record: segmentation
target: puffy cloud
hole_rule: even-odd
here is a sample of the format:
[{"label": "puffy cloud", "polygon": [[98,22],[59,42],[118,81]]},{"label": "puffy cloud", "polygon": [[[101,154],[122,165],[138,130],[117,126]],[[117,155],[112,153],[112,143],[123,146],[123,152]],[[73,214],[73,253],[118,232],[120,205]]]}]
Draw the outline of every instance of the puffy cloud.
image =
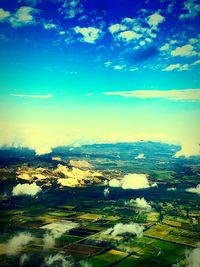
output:
[{"label": "puffy cloud", "polygon": [[192,188],[190,188],[186,189],[186,191],[191,193],[195,193],[199,195],[200,195],[200,185],[199,183],[196,187]]},{"label": "puffy cloud", "polygon": [[200,265],[200,247],[196,248],[189,252],[187,252],[186,259],[187,263],[187,267],[199,267]]},{"label": "puffy cloud", "polygon": [[12,191],[13,196],[26,195],[34,196],[40,192],[41,190],[41,188],[35,183],[29,184],[25,183],[27,184],[19,184],[14,187]]},{"label": "puffy cloud", "polygon": [[140,38],[141,38],[141,34],[139,34],[133,31],[129,30],[128,31],[124,31],[119,33],[118,35],[118,39],[122,40],[123,41],[128,42],[132,40],[136,40]]},{"label": "puffy cloud", "polygon": [[171,71],[175,70],[180,71],[185,71],[189,69],[189,65],[188,64],[184,64],[182,65],[178,63],[176,64],[172,64],[161,70],[164,71]]},{"label": "puffy cloud", "polygon": [[178,56],[183,57],[190,57],[198,54],[196,53],[198,52],[194,51],[194,47],[190,44],[186,44],[188,45],[185,45],[181,47],[177,47],[176,49],[171,51],[171,55],[174,57]]},{"label": "puffy cloud", "polygon": [[108,28],[111,34],[112,33],[113,34],[121,31],[125,31],[127,28],[128,27],[122,24],[114,24],[112,25]]},{"label": "puffy cloud", "polygon": [[160,23],[164,22],[165,18],[157,12],[155,12],[155,13],[149,16],[148,15],[147,22],[151,27],[156,28],[157,28],[157,27]]},{"label": "puffy cloud", "polygon": [[53,95],[52,94],[42,95],[38,95],[24,94],[17,94],[14,93],[10,94],[10,96],[21,97],[33,98],[44,99],[48,99],[53,97]]},{"label": "puffy cloud", "polygon": [[46,266],[50,266],[52,267],[56,266],[63,267],[70,267],[74,266],[74,264],[71,258],[69,257],[71,256],[67,256],[60,253],[59,253],[55,255],[52,255],[45,257],[44,262],[46,265]]},{"label": "puffy cloud", "polygon": [[9,19],[10,24],[14,27],[20,27],[35,24],[36,22],[34,15],[38,13],[38,10],[34,8],[26,6],[22,6],[17,10],[15,14],[12,14],[12,15]]},{"label": "puffy cloud", "polygon": [[124,65],[114,65],[113,68],[115,70],[122,70],[124,67]]},{"label": "puffy cloud", "polygon": [[128,234],[136,235],[138,237],[142,237],[143,235],[144,226],[138,225],[140,224],[129,222],[131,223],[125,224],[120,223],[116,224],[113,228],[110,228],[104,232],[104,233],[108,235],[115,236],[121,235]]},{"label": "puffy cloud", "polygon": [[139,154],[139,155],[134,158],[136,159],[145,159],[145,155],[143,153]]},{"label": "puffy cloud", "polygon": [[121,180],[113,179],[109,181],[109,186],[112,187],[122,187],[124,189],[138,189],[149,188],[150,186],[148,181],[147,176],[146,174],[127,174],[129,175],[125,175]]},{"label": "puffy cloud", "polygon": [[196,4],[196,0],[186,0],[183,5],[184,6],[183,9],[186,10],[186,13],[181,14],[179,17],[180,20],[187,19],[192,19],[196,17],[199,13],[200,9],[200,4]]},{"label": "puffy cloud", "polygon": [[24,247],[25,246],[30,243],[30,242],[34,240],[34,239],[30,233],[29,233],[23,232],[25,233],[20,233],[16,235],[7,242],[5,246],[5,254],[10,255],[16,255],[21,252],[21,251]]},{"label": "puffy cloud", "polygon": [[4,21],[8,18],[9,18],[11,14],[10,13],[10,12],[5,10],[1,8],[0,9],[0,22],[3,21]]},{"label": "puffy cloud", "polygon": [[41,229],[44,229],[48,231],[45,235],[44,238],[44,249],[49,249],[53,247],[54,247],[56,239],[63,235],[66,232],[70,230],[79,226],[79,224],[71,221],[67,221],[63,220],[61,221],[60,221],[48,224],[41,227]]},{"label": "puffy cloud", "polygon": [[108,184],[109,184],[110,187],[120,187],[121,186],[121,182],[118,180],[114,178],[115,179],[110,180]]},{"label": "puffy cloud", "polygon": [[77,34],[81,34],[83,36],[80,40],[83,42],[85,42],[93,44],[101,37],[102,33],[102,31],[100,29],[92,27],[82,27],[76,26],[74,29],[74,30]]},{"label": "puffy cloud", "polygon": [[179,158],[179,157],[183,156],[187,158],[191,156],[196,156],[200,155],[200,149],[199,144],[190,142],[186,142],[181,145],[181,150],[177,152],[174,156],[175,158]]},{"label": "puffy cloud", "polygon": [[128,174],[127,176],[126,174],[122,180],[122,184],[121,185],[123,189],[140,189],[149,188],[150,186],[148,181],[147,176],[146,174]]},{"label": "puffy cloud", "polygon": [[146,99],[153,99],[155,98],[171,100],[192,101],[199,101],[200,99],[200,89],[183,89],[181,90],[142,90],[126,91],[106,92],[103,93],[106,95],[116,95],[124,97],[128,97]]},{"label": "puffy cloud", "polygon": [[132,199],[128,202],[127,202],[124,204],[133,205],[137,207],[137,208],[147,210],[145,211],[150,211],[152,208],[150,204],[143,198],[135,198],[137,199]]}]

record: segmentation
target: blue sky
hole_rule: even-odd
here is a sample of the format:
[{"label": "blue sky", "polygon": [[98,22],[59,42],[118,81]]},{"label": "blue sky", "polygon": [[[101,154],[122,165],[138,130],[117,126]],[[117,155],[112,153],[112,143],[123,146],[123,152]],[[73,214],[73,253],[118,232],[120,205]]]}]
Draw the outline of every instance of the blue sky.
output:
[{"label": "blue sky", "polygon": [[[128,141],[143,139],[163,140],[169,142],[179,142],[191,147],[191,143],[199,143],[200,132],[198,124],[200,92],[199,78],[200,68],[200,34],[198,30],[200,6],[200,2],[193,0],[178,1],[172,0],[128,0],[107,1],[75,0],[22,0],[16,1],[0,0],[0,72],[1,77],[0,86],[2,122],[2,144],[20,144],[43,150],[47,147],[63,144],[73,144],[97,142]],[[50,134],[50,141],[46,136]]]}]

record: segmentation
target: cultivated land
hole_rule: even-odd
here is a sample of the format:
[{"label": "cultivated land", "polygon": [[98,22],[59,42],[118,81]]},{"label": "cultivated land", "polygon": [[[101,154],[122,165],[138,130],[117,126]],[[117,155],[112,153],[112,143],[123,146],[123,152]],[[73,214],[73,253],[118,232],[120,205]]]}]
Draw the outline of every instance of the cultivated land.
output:
[{"label": "cultivated land", "polygon": [[[32,150],[1,148],[0,153],[0,215],[0,266],[65,266],[62,259],[51,263],[46,259],[59,255],[72,266],[115,266],[119,267],[140,266],[171,266],[177,262],[182,266],[187,266],[186,251],[192,251],[199,246],[200,238],[200,195],[185,191],[189,188],[195,188],[200,182],[200,157],[182,158],[173,158],[174,153],[179,150],[179,147],[165,144],[148,142],[83,146],[76,148],[64,147],[56,148],[50,155],[36,156]],[[109,181],[115,178],[120,181],[128,173],[147,174],[150,185],[157,183],[149,188],[137,190],[109,186]],[[19,184],[33,183],[34,182],[42,189],[37,195],[33,196],[20,195],[12,196],[12,189]],[[17,252],[12,254],[8,252],[9,240],[21,233],[31,234],[32,238],[30,242],[21,246]],[[123,226],[132,223],[143,226],[143,235],[139,236],[125,231],[115,235],[107,230],[119,224]],[[132,200],[144,198],[150,204],[150,209],[140,207]],[[54,231],[47,230],[49,225],[57,223],[63,225]],[[73,228],[60,232],[62,226],[74,224]],[[54,244],[47,248],[47,237],[54,240]],[[145,159],[134,159],[139,153],[144,153]],[[104,190],[108,189],[107,195]],[[27,258],[22,262],[23,257]]]}]

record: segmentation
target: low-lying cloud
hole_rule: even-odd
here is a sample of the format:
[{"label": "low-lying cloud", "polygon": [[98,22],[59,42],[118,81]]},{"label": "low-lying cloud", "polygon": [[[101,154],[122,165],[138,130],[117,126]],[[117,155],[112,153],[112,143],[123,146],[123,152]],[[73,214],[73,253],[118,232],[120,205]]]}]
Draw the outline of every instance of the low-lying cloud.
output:
[{"label": "low-lying cloud", "polygon": [[5,245],[5,254],[10,255],[16,255],[20,253],[24,247],[32,241],[34,240],[33,236],[30,233],[24,232],[16,235],[9,240],[8,241]]},{"label": "low-lying cloud", "polygon": [[190,188],[186,189],[186,191],[191,193],[195,193],[199,195],[200,195],[200,185],[199,183],[196,187],[192,188]]},{"label": "low-lying cloud", "polygon": [[25,195],[34,196],[38,194],[41,190],[41,188],[35,183],[30,184],[26,183],[27,184],[19,184],[14,187],[12,191],[12,195],[14,196]]},{"label": "low-lying cloud", "polygon": [[65,267],[70,267],[74,266],[74,264],[71,258],[69,257],[71,256],[67,256],[60,253],[59,253],[55,255],[52,255],[45,257],[44,261],[45,265],[45,266],[56,267],[54,266]]},{"label": "low-lying cloud", "polygon": [[132,199],[124,204],[131,205],[132,205],[140,209],[147,210],[145,211],[150,211],[152,208],[150,204],[143,198],[135,198],[137,199]]},{"label": "low-lying cloud", "polygon": [[51,223],[41,227],[41,229],[43,229],[47,230],[47,232],[44,236],[44,249],[49,249],[54,247],[56,239],[60,237],[66,232],[70,230],[79,226],[79,224],[71,221],[62,220],[57,222]]},{"label": "low-lying cloud", "polygon": [[109,181],[109,186],[112,187],[120,187],[124,189],[142,189],[149,188],[150,186],[148,179],[147,180],[148,175],[144,174],[138,174],[134,173],[136,174],[128,174],[124,176],[121,180],[113,179]]},{"label": "low-lying cloud", "polygon": [[138,155],[134,158],[137,159],[145,159],[145,155],[142,153]]},{"label": "low-lying cloud", "polygon": [[141,237],[143,236],[144,226],[142,226],[136,223],[131,222],[127,224],[124,224],[120,223],[116,224],[113,228],[110,228],[103,233],[113,236],[123,235],[126,234],[132,234],[138,236],[136,237]]}]

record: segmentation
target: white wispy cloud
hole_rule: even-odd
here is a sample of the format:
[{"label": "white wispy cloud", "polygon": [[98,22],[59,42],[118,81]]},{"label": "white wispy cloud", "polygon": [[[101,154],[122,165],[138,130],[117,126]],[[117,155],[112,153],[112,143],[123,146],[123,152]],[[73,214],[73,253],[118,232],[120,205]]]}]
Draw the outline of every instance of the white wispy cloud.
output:
[{"label": "white wispy cloud", "polygon": [[129,98],[133,98],[150,99],[164,99],[171,100],[190,101],[200,101],[200,89],[183,89],[181,90],[142,90],[126,91],[106,92],[103,93],[106,95],[116,95]]},{"label": "white wispy cloud", "polygon": [[57,29],[57,25],[53,23],[49,23],[45,22],[43,24],[44,29],[48,30],[53,29]]},{"label": "white wispy cloud", "polygon": [[94,27],[82,27],[76,26],[74,29],[75,33],[80,34],[82,35],[82,39],[81,37],[80,41],[89,43],[94,44],[96,41],[97,40],[101,37],[102,33],[103,32],[99,29]]},{"label": "white wispy cloud", "polygon": [[195,18],[199,13],[200,11],[200,4],[195,0],[186,0],[183,5],[183,9],[187,12],[182,14],[179,17],[180,20],[189,19]]},{"label": "white wispy cloud", "polygon": [[42,95],[38,95],[24,94],[17,94],[13,93],[11,94],[10,95],[10,96],[21,97],[33,98],[46,99],[51,98],[54,96],[52,94]]},{"label": "white wispy cloud", "polygon": [[188,44],[180,47],[175,47],[177,48],[171,51],[171,55],[174,57],[178,56],[183,57],[189,57],[194,56],[198,54],[194,49],[194,46],[190,45],[192,44]]},{"label": "white wispy cloud", "polygon": [[61,13],[60,14],[64,16],[64,18],[68,19],[72,19],[73,18],[77,16],[75,15],[82,14],[84,10],[83,8],[82,1],[76,0],[64,0],[62,6],[57,10]]},{"label": "white wispy cloud", "polygon": [[200,63],[200,59],[195,61],[190,65],[199,65]]},{"label": "white wispy cloud", "polygon": [[175,71],[173,70],[181,71],[185,71],[189,70],[189,64],[182,64],[179,63],[175,64],[171,64],[163,69],[161,70],[164,71]]}]

